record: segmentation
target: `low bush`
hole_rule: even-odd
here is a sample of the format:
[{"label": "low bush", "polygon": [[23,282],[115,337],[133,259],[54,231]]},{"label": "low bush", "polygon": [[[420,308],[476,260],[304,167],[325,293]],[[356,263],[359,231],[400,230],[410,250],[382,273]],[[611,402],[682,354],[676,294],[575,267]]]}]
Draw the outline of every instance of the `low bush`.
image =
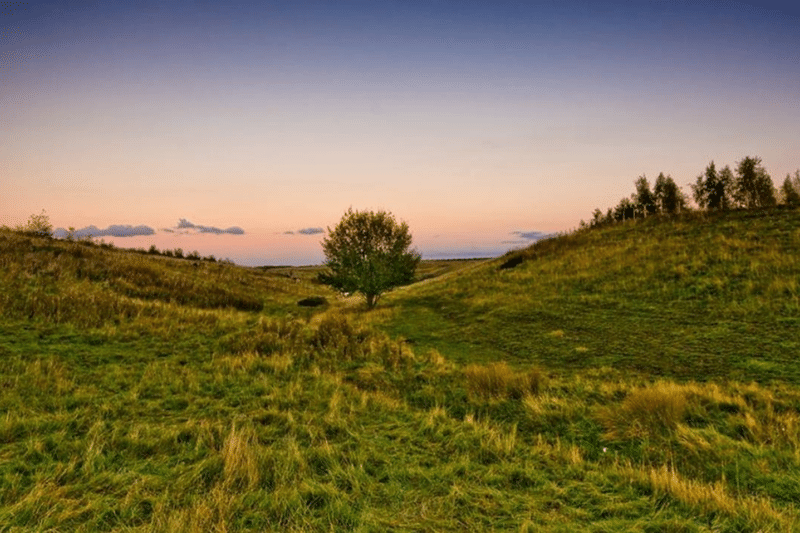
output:
[{"label": "low bush", "polygon": [[328,303],[326,298],[321,296],[313,296],[302,299],[297,302],[297,305],[303,307],[316,307],[324,305]]}]

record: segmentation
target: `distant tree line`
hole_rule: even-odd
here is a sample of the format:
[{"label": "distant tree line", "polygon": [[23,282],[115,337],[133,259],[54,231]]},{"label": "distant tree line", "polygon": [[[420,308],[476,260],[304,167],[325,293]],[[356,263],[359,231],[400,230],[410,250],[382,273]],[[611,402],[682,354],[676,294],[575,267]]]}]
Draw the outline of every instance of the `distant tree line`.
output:
[{"label": "distant tree line", "polygon": [[608,208],[605,214],[599,209],[594,210],[592,218],[589,223],[581,221],[581,226],[597,226],[630,219],[641,218],[658,214],[676,214],[688,208],[688,199],[684,194],[671,176],[660,173],[652,189],[645,175],[641,175],[635,182],[635,192],[629,197],[623,197],[615,208]]},{"label": "distant tree line", "polygon": [[133,250],[139,253],[146,253],[150,255],[161,255],[169,257],[199,261],[200,260],[212,262],[216,262],[217,260],[214,255],[211,255],[203,257],[197,251],[193,251],[185,255],[181,248],[176,248],[172,250],[166,249],[160,252],[157,247],[153,244],[146,252],[140,248]]},{"label": "distant tree line", "polygon": [[[39,215],[32,214],[25,225],[19,224],[12,228],[2,225],[0,229],[14,231],[32,236],[48,238],[53,238],[53,227],[44,209]],[[229,259],[217,259],[214,255],[202,256],[196,251],[185,254],[181,248],[159,250],[153,243],[148,250],[141,248],[132,248],[127,250],[135,253],[151,255],[159,255],[181,259],[200,261],[232,263]],[[74,228],[70,227],[66,237],[67,241],[76,242],[86,246],[98,246],[105,249],[115,249],[114,244],[101,238],[98,242],[93,241],[91,237],[87,236],[75,240],[74,233]]]},{"label": "distant tree line", "polygon": [[[747,156],[737,163],[734,171],[728,165],[717,171],[713,160],[691,185],[693,200],[699,209],[711,210],[752,209],[782,205],[794,208],[800,207],[800,169],[793,175],[787,175],[780,189],[776,189],[770,176],[764,169],[761,158]],[[599,209],[595,209],[589,222],[581,221],[581,227],[592,227],[660,214],[673,215],[690,209],[689,200],[670,175],[660,173],[652,189],[646,177],[642,175],[635,182],[635,192],[629,197],[622,198],[615,208],[610,208],[604,213]]]},{"label": "distant tree line", "polygon": [[[705,172],[697,177],[695,183],[691,186],[695,202],[699,207],[711,210],[725,210],[733,208],[745,208],[750,209],[778,205],[778,195],[771,178],[764,168],[759,157],[746,157],[737,163],[735,175],[728,165],[717,172],[713,161],[706,167]],[[788,183],[791,190],[796,193],[790,179]]]}]

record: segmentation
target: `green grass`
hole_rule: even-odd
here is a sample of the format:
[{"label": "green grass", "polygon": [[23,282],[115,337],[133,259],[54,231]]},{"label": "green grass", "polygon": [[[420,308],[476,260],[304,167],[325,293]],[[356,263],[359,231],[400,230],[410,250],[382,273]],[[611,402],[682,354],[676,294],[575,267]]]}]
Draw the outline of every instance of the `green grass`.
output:
[{"label": "green grass", "polygon": [[[800,490],[800,393],[797,382],[797,256],[800,215],[778,210],[769,217],[736,212],[728,216],[646,221],[568,235],[521,252],[525,260],[513,269],[498,270],[501,260],[427,266],[423,282],[391,292],[374,313],[339,298],[314,282],[314,269],[252,269],[169,259],[0,232],[0,531],[641,531],[796,531]],[[312,294],[328,297],[329,306],[302,309],[295,302]]]},{"label": "green grass", "polygon": [[468,274],[388,296],[386,304],[394,317],[385,323],[387,332],[413,340],[419,346],[434,348],[460,362],[504,360],[521,364],[537,364],[564,372],[602,366],[685,379],[786,380],[798,384],[800,367],[793,364],[800,339],[797,334],[800,318],[800,214],[776,209],[767,216],[744,211],[718,216],[653,219],[582,232],[542,242],[520,254],[526,260],[513,269],[497,269],[508,257],[488,262]]}]

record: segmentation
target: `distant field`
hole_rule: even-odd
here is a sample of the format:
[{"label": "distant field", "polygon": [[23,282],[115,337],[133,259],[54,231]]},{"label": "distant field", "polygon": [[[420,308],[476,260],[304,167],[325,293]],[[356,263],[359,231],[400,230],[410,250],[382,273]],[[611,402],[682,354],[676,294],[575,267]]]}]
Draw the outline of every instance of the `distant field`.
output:
[{"label": "distant field", "polygon": [[[422,260],[416,272],[416,281],[420,281],[435,278],[442,275],[459,270],[464,267],[487,261],[484,259],[448,259],[446,260]],[[289,267],[286,266],[272,267],[257,267],[259,270],[281,276],[292,277],[311,281],[317,278],[318,274],[324,271],[325,267],[321,265],[315,265],[311,266]]]},{"label": "distant field", "polygon": [[[390,292],[373,312],[315,282],[319,267],[256,269],[151,256],[0,231],[0,531],[551,531],[728,532],[797,530],[800,495],[800,305],[800,212],[776,210],[649,220],[573,233],[494,260],[423,261],[417,283]],[[325,296],[329,305],[307,309],[296,302],[310,296]]]}]

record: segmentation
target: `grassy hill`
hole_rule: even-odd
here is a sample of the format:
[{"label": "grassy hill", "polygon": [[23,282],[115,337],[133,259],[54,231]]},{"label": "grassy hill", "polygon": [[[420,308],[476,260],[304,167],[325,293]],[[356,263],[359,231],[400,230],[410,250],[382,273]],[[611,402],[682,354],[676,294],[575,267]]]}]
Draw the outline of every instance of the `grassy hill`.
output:
[{"label": "grassy hill", "polygon": [[504,360],[521,364],[536,363],[561,372],[605,366],[646,375],[699,380],[722,378],[763,382],[772,378],[800,384],[799,366],[794,364],[800,343],[800,215],[795,211],[775,210],[767,213],[742,211],[723,215],[699,214],[670,219],[655,218],[584,231],[540,242],[529,248],[486,263],[466,275],[453,276],[440,283],[406,289],[386,303],[394,315],[387,329],[424,347],[434,347],[459,362]]},{"label": "grassy hill", "polygon": [[[800,375],[797,362],[800,213],[778,211],[650,220],[570,234],[495,260],[427,265],[419,283],[394,291],[370,314],[313,282],[313,270],[257,269],[149,256],[3,231],[0,237],[0,531],[427,531],[431,530],[586,531],[791,531],[797,528],[800,493]],[[299,308],[298,299],[324,295],[330,306]]]}]

